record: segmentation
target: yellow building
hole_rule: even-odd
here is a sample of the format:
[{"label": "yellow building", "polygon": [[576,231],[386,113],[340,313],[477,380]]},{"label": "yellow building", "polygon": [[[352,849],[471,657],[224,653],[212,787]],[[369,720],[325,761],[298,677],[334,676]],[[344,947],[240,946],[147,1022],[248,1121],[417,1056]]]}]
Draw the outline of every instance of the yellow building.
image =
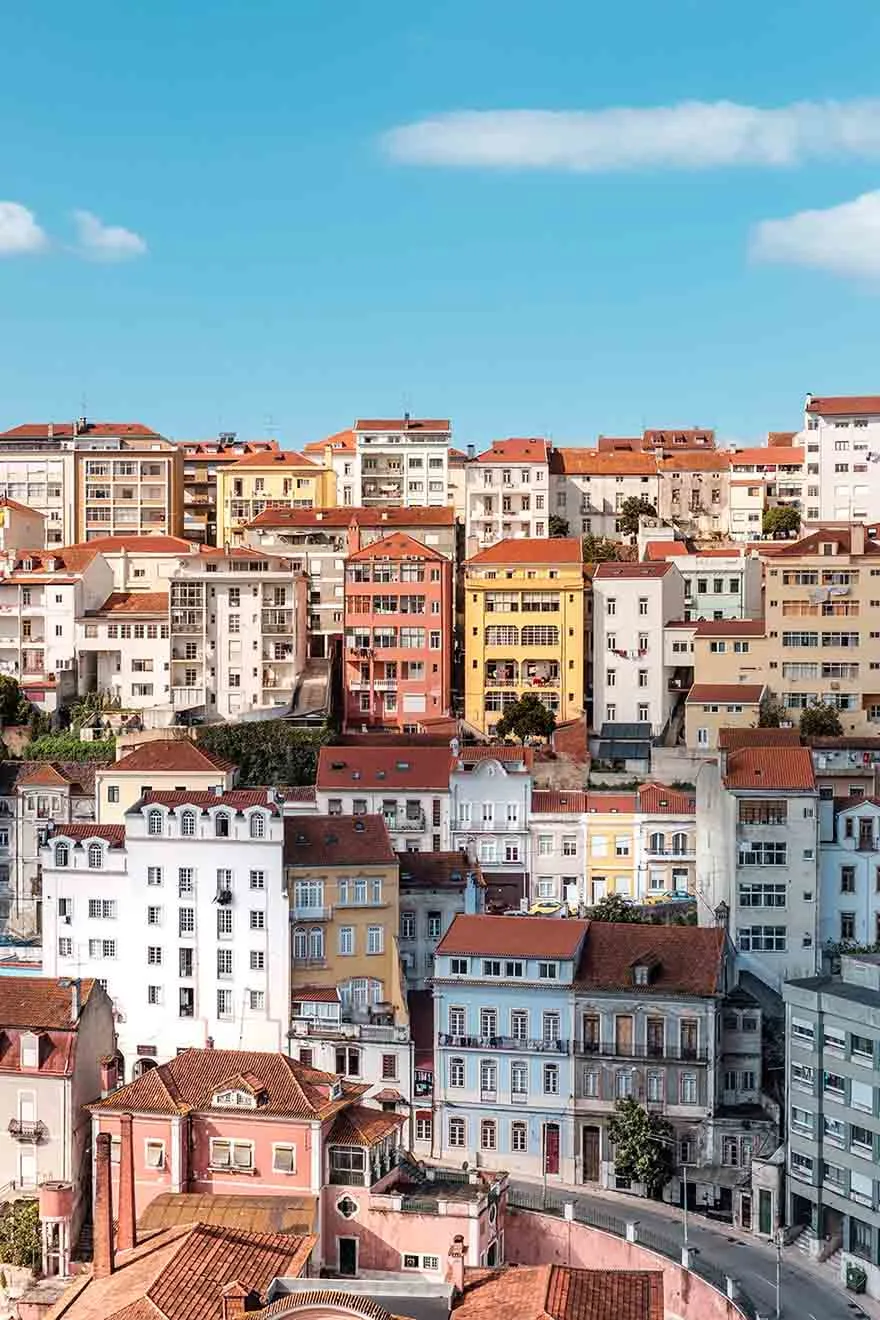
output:
[{"label": "yellow building", "polygon": [[584,886],[585,899],[588,904],[597,902],[611,894],[634,897],[638,894],[637,859],[639,799],[633,793],[591,792],[586,796],[587,834]]},{"label": "yellow building", "polygon": [[393,1014],[396,1025],[408,1022],[398,946],[399,914],[399,864],[381,815],[339,816],[300,816],[286,818],[284,849],[285,880],[291,907],[292,991],[309,987],[337,987],[344,1006],[351,1009],[354,1020],[369,1022],[371,1015]]},{"label": "yellow building", "polygon": [[190,791],[209,792],[218,788],[228,790],[234,787],[237,771],[235,766],[208,752],[189,740],[156,739],[147,741],[121,757],[113,765],[97,768],[95,776],[95,792],[98,821],[102,824],[124,824],[125,814],[147,791]]},{"label": "yellow building", "polygon": [[465,563],[465,719],[483,733],[491,733],[505,707],[527,692],[535,693],[554,713],[560,723],[584,714],[584,654],[585,582],[581,540],[577,538],[506,539],[475,555]]},{"label": "yellow building", "polygon": [[266,508],[293,509],[327,508],[335,506],[335,475],[332,469],[322,466],[300,453],[280,450],[274,453],[255,453],[217,471],[217,545],[221,546],[232,541],[248,523]]}]

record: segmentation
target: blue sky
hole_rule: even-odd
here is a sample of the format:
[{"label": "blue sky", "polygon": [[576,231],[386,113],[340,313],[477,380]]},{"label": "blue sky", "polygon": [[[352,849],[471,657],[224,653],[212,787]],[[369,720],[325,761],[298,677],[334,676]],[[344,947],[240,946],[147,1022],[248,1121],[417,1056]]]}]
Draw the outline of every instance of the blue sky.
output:
[{"label": "blue sky", "polygon": [[150,422],[171,436],[266,435],[268,418],[284,444],[298,445],[373,414],[451,415],[459,444],[507,434],[547,434],[562,444],[665,425],[715,425],[723,438],[743,440],[798,425],[803,393],[880,392],[880,107],[876,68],[880,15],[876,0],[629,1],[610,6],[574,0],[370,0],[146,0],[78,5],[7,5],[2,28],[0,172],[0,424],[89,416]]}]

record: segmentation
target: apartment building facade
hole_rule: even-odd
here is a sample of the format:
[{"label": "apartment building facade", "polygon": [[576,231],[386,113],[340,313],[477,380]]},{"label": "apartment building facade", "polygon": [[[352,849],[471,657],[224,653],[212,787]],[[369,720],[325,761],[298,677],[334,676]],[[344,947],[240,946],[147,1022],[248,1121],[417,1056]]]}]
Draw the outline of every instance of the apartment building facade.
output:
[{"label": "apartment building facade", "polygon": [[157,738],[145,741],[126,753],[117,749],[118,760],[109,765],[93,765],[92,770],[97,817],[102,825],[124,824],[127,812],[146,794],[152,792],[195,790],[206,793],[223,792],[235,787],[238,772],[236,767],[186,738],[174,739]]},{"label": "apartment building facade", "polygon": [[658,465],[656,455],[630,448],[630,440],[621,449],[612,441],[600,437],[599,448],[555,448],[551,456],[552,512],[566,519],[571,536],[588,534],[616,539],[620,536],[619,515],[625,500],[632,498],[645,499],[657,510],[659,501]]},{"label": "apartment building facade", "polygon": [[584,899],[584,879],[587,854],[587,794],[579,790],[534,789],[531,796],[529,823],[531,863],[529,895],[531,902],[554,901],[564,904],[575,913]]},{"label": "apartment building facade", "polygon": [[799,437],[806,449],[808,480],[817,492],[807,500],[806,518],[824,521],[866,522],[876,516],[877,464],[880,460],[880,396],[815,396],[807,394],[804,411],[804,429]]},{"label": "apartment building facade", "polygon": [[611,562],[599,564],[593,576],[593,658],[594,726],[625,724],[649,725],[652,736],[661,735],[682,692],[675,682],[677,672],[690,667],[667,663],[664,628],[669,621],[684,619],[684,579],[673,563],[630,563]]},{"label": "apartment building facade", "polygon": [[436,947],[458,914],[477,915],[484,910],[485,884],[479,864],[462,852],[408,853],[398,852],[400,884],[400,919],[399,946],[408,991],[426,991],[433,975]]},{"label": "apartment building facade", "polygon": [[696,802],[693,794],[662,783],[650,782],[638,786],[635,862],[636,892],[640,899],[664,893],[696,893]]},{"label": "apartment building facade", "polygon": [[[368,747],[359,746],[325,746],[320,749],[316,777],[316,804],[318,812],[331,816],[381,815],[396,852],[440,853],[450,850],[451,829],[450,812],[450,777],[454,763],[452,751],[444,746]],[[295,803],[289,810],[297,812]]]},{"label": "apartment building facade", "polygon": [[869,945],[880,943],[880,799],[868,797],[835,804],[826,800],[821,803],[820,834],[820,914],[819,938],[823,947],[836,944]]},{"label": "apartment building facade", "polygon": [[451,438],[450,420],[415,418],[406,413],[401,419],[358,419],[354,424],[355,454],[352,477],[352,504],[370,507],[438,507],[447,505],[449,493],[448,455]]},{"label": "apartment building facade", "polygon": [[731,489],[738,492],[736,507],[731,509],[730,536],[737,541],[757,538],[761,533],[761,518],[766,510],[777,507],[793,507],[806,517],[811,508],[815,515],[815,503],[818,497],[817,477],[810,473],[803,447],[782,443],[771,443],[763,446],[734,450],[729,454]]},{"label": "apartment building facade", "polygon": [[577,538],[505,540],[471,557],[465,564],[465,720],[482,733],[491,733],[504,710],[527,693],[533,693],[554,713],[559,724],[584,714],[585,582],[581,541]]},{"label": "apartment building facade", "polygon": [[696,880],[699,924],[727,926],[737,951],[737,963],[777,990],[789,978],[812,974],[817,966],[819,931],[819,869],[818,794],[810,749],[798,747],[748,746],[732,751],[722,750],[717,760],[707,760],[696,778]]},{"label": "apartment building facade", "polygon": [[532,754],[530,749],[512,746],[457,746],[453,747],[453,764],[450,776],[450,813],[453,850],[464,853],[480,866],[486,886],[486,907],[494,912],[518,907],[529,892],[530,856],[529,816],[532,793]]},{"label": "apartment building facade", "polygon": [[217,472],[244,457],[256,454],[268,455],[279,451],[276,440],[241,441],[234,432],[221,432],[216,440],[190,441],[177,441],[178,447],[183,451],[183,536],[193,543],[213,546],[217,544],[217,509],[218,505]]},{"label": "apartment building facade", "polygon": [[119,1046],[129,1077],[184,1049],[213,1042],[219,1047],[237,1047],[244,1032],[252,1044],[280,1050],[288,1029],[290,1009],[289,910],[283,872],[283,822],[273,789],[147,792],[125,814],[124,825],[58,825],[49,833],[41,854],[43,885],[44,970],[52,976],[89,974],[104,981],[114,1002]]},{"label": "apartment building facade", "polygon": [[764,683],[699,683],[693,684],[687,695],[685,709],[685,743],[690,748],[711,750],[718,747],[721,730],[731,728],[758,728],[762,703],[769,694]]},{"label": "apartment building facade", "polygon": [[551,446],[545,439],[512,438],[493,442],[490,448],[475,457],[465,469],[467,551],[471,555],[505,540],[526,538],[539,539],[549,536],[549,517],[554,511],[551,502],[549,466]]},{"label": "apartment building facade", "polygon": [[395,532],[347,556],[346,562],[344,608],[343,717],[344,727],[417,732],[420,723],[447,716],[450,710],[454,604],[452,564],[446,557],[402,532]]},{"label": "apartment building facade", "polygon": [[637,825],[638,799],[635,794],[609,791],[592,791],[587,794],[587,852],[584,871],[584,900],[589,906],[612,894],[635,897],[638,891],[637,852],[638,829]]},{"label": "apartment building facade", "polygon": [[241,544],[246,526],[267,508],[286,509],[311,509],[332,507],[335,503],[335,477],[332,469],[326,469],[297,451],[277,450],[267,453],[251,453],[226,466],[218,467],[216,475],[217,491],[217,546]]}]

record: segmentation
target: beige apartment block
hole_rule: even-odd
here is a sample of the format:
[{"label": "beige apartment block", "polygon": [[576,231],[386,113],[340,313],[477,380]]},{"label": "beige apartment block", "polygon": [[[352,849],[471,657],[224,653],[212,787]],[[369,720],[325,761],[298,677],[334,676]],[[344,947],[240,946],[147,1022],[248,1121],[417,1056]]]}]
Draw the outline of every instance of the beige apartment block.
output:
[{"label": "beige apartment block", "polygon": [[112,437],[90,440],[88,445],[74,449],[75,540],[89,540],[110,535],[154,534],[179,536],[183,529],[183,453],[176,445],[156,435],[147,437]]},{"label": "beige apartment block", "polygon": [[730,728],[754,728],[758,726],[761,700],[766,690],[762,683],[699,683],[691,688],[686,701],[685,742],[688,747],[711,750],[718,748],[720,730]]}]

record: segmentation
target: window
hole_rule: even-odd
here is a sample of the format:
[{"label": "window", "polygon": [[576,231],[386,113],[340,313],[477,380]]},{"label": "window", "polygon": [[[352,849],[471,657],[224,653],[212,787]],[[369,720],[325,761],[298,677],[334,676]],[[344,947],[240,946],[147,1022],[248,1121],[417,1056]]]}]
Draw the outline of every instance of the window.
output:
[{"label": "window", "polygon": [[157,926],[162,924],[162,908],[158,906],[147,906],[147,926]]},{"label": "window", "polygon": [[148,834],[152,836],[161,836],[163,832],[163,823],[164,819],[162,811],[158,810],[150,810],[147,817]]},{"label": "window", "polygon": [[90,843],[88,849],[87,857],[88,867],[91,869],[101,869],[103,864],[103,846],[98,843]]},{"label": "window", "polygon": [[598,1097],[598,1073],[595,1068],[589,1067],[584,1067],[582,1076],[583,1096],[587,1098],[594,1098]]},{"label": "window", "polygon": [[433,1137],[433,1125],[431,1117],[416,1117],[416,1140],[430,1142]]},{"label": "window", "polygon": [[449,1062],[449,1084],[450,1088],[461,1088],[465,1086],[465,1064],[463,1058],[452,1058]]},{"label": "window", "polygon": [[529,1088],[528,1081],[528,1066],[524,1062],[516,1061],[511,1064],[511,1096],[516,1098],[515,1102],[523,1102],[528,1095]]},{"label": "window", "polygon": [[182,946],[179,950],[179,977],[187,979],[192,978],[194,971],[194,949]]},{"label": "window", "polygon": [[157,866],[148,866],[147,871],[147,885],[153,887],[157,887],[162,885],[162,868]]},{"label": "window", "polygon": [[487,1039],[498,1035],[498,1029],[497,1010],[493,1008],[481,1008],[479,1017],[480,1025],[480,1036]]},{"label": "window", "polygon": [[335,1052],[335,1072],[346,1076],[357,1077],[361,1075],[361,1058],[360,1051],[353,1047],[338,1047]]},{"label": "window", "polygon": [[215,815],[214,822],[214,829],[215,837],[229,837],[230,831],[230,818],[228,814],[224,812],[219,812]]},{"label": "window", "polygon": [[543,1090],[545,1094],[558,1094],[559,1090],[559,1066],[554,1063],[545,1063],[543,1067]]},{"label": "window", "polygon": [[448,1143],[451,1148],[463,1148],[466,1144],[466,1133],[465,1120],[461,1118],[450,1118],[448,1132]]},{"label": "window", "polygon": [[[195,909],[191,907],[181,907],[179,910],[179,935],[184,936],[194,933],[195,927]],[[230,918],[232,913],[229,913]]]},{"label": "window", "polygon": [[250,910],[250,930],[265,930],[265,913],[261,910]]},{"label": "window", "polygon": [[233,964],[232,949],[222,948],[217,950],[217,974],[218,978],[231,978],[233,974]]},{"label": "window", "polygon": [[265,953],[260,950],[251,950],[249,957],[250,970],[255,971],[261,971],[265,970]]},{"label": "window", "polygon": [[265,872],[253,870],[250,873],[250,890],[265,890]]},{"label": "window", "polygon": [[684,1073],[680,1075],[680,1103],[685,1104],[697,1104],[697,1076],[693,1073]]},{"label": "window", "polygon": [[796,1106],[792,1106],[790,1112],[790,1125],[792,1130],[803,1135],[808,1135],[812,1134],[813,1126],[813,1116],[811,1112],[802,1108]]},{"label": "window", "polygon": [[260,811],[253,811],[250,817],[249,826],[249,834],[252,839],[261,839],[265,837],[266,819],[265,814]]},{"label": "window", "polygon": [[785,926],[753,926],[739,928],[737,946],[743,951],[786,951],[786,930]]},{"label": "window", "polygon": [[58,843],[55,847],[55,863],[56,867],[69,867],[69,846],[65,843]]},{"label": "window", "polygon": [[58,943],[58,951],[59,957],[72,957],[73,951],[73,942],[71,938],[59,938]]},{"label": "window", "polygon": [[263,1011],[265,1008],[265,992],[262,990],[248,990],[248,1005],[251,1012]]},{"label": "window", "polygon": [[633,1090],[634,1076],[632,1071],[628,1069],[622,1069],[617,1071],[615,1079],[615,1094],[616,1098],[630,1098],[633,1094]]},{"label": "window", "polygon": [[147,961],[148,965],[161,965],[163,961],[163,951],[161,946],[147,946]]},{"label": "window", "polygon": [[384,947],[384,927],[380,926],[369,926],[367,933],[367,954],[382,954]]},{"label": "window", "polygon": [[147,1168],[156,1169],[160,1169],[164,1168],[165,1158],[165,1146],[163,1141],[159,1140],[147,1140],[145,1143],[145,1163]]},{"label": "window", "polygon": [[546,980],[553,980],[557,979],[558,971],[558,965],[554,962],[539,962],[539,979]]},{"label": "window", "polygon": [[482,1120],[480,1124],[480,1149],[485,1150],[494,1151],[497,1146],[497,1129],[495,1120]]},{"label": "window", "polygon": [[161,1005],[162,1001],[162,987],[155,985],[148,985],[147,990],[147,1001],[149,1005]]},{"label": "window", "polygon": [[354,952],[354,928],[350,926],[344,926],[339,928],[338,933],[338,951],[341,956],[351,956]]},{"label": "window", "polygon": [[467,975],[469,971],[469,960],[465,958],[451,958],[450,963],[451,975]]},{"label": "window", "polygon": [[194,812],[190,811],[184,811],[181,815],[181,835],[185,837],[194,837],[196,833],[196,817]]},{"label": "window", "polygon": [[221,1019],[230,1019],[233,1015],[233,995],[231,989],[221,989],[217,991],[217,1016]]},{"label": "window", "polygon": [[249,1141],[235,1141],[218,1138],[210,1138],[210,1168],[217,1170],[241,1171],[254,1169],[254,1144]]},{"label": "window", "polygon": [[516,1121],[511,1123],[510,1134],[510,1139],[511,1151],[517,1153],[525,1153],[528,1149],[528,1128],[526,1123]]},{"label": "window", "polygon": [[480,1083],[481,1099],[495,1099],[497,1090],[497,1064],[491,1060],[481,1060],[480,1065]]},{"label": "window", "polygon": [[90,899],[88,902],[88,915],[90,919],[115,919],[117,915],[117,905],[116,900],[96,900]]},{"label": "window", "polygon": [[119,786],[108,786],[108,803],[119,803]]}]

